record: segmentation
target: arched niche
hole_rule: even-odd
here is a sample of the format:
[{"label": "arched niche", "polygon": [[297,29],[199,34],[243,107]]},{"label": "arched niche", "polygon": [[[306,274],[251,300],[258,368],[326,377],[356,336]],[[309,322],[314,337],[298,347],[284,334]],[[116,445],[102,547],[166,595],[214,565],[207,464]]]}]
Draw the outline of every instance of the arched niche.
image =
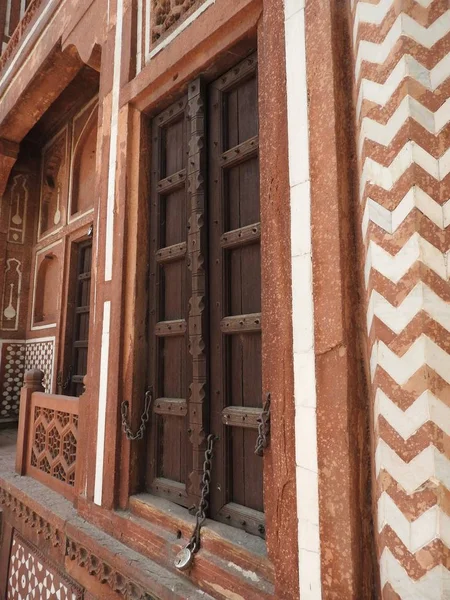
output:
[{"label": "arched niche", "polygon": [[71,215],[81,214],[94,207],[94,203],[95,181],[96,177],[96,154],[98,119],[98,106],[96,102],[95,105],[90,104],[78,117],[74,119],[73,134],[74,143],[72,161],[72,174],[71,179],[72,183],[71,196]]},{"label": "arched niche", "polygon": [[34,311],[33,320],[35,325],[41,323],[50,323],[55,322],[57,318],[58,306],[60,271],[60,265],[58,257],[54,253],[50,252],[44,256],[39,264],[36,277]]}]

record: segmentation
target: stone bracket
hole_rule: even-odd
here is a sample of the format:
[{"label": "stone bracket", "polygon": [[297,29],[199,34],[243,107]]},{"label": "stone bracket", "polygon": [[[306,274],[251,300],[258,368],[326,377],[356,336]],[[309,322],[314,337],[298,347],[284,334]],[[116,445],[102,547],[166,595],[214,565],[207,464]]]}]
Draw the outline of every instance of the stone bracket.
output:
[{"label": "stone bracket", "polygon": [[17,159],[20,147],[18,143],[0,137],[0,198],[4,194],[10,173]]}]

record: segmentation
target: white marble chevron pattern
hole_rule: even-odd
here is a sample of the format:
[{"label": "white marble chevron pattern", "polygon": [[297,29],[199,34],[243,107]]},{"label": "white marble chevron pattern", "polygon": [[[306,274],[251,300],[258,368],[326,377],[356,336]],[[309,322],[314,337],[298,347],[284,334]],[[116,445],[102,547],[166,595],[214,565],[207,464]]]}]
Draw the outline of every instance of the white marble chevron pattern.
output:
[{"label": "white marble chevron pattern", "polygon": [[398,306],[394,306],[387,300],[376,290],[372,290],[367,311],[367,328],[370,330],[374,317],[377,317],[394,332],[398,334],[402,332],[420,311],[423,311],[442,326],[450,333],[450,312],[448,303],[439,296],[423,282],[419,281],[402,302]]},{"label": "white marble chevron pattern", "polygon": [[438,227],[443,230],[450,224],[450,199],[441,205],[432,198],[418,186],[412,186],[412,188],[408,191],[394,210],[390,211],[372,199],[368,197],[365,207],[362,222],[362,232],[364,237],[366,236],[368,227],[370,222],[374,223],[390,234],[394,233],[407,217],[415,208],[420,211]]},{"label": "white marble chevron pattern", "polygon": [[382,341],[377,341],[373,346],[370,360],[372,380],[374,379],[375,373],[378,366],[382,368],[394,381],[400,385],[404,385],[420,368],[426,365],[432,369],[444,380],[450,384],[450,355],[426,335],[422,333],[408,349],[403,355],[399,356],[394,352]]},{"label": "white marble chevron pattern", "polygon": [[361,111],[362,103],[365,100],[376,104],[382,107],[385,106],[401,83],[406,77],[410,77],[418,82],[427,89],[434,92],[450,75],[450,52],[430,70],[421,64],[412,56],[407,54],[402,56],[383,84],[367,79],[362,79],[360,86],[357,103],[357,116],[359,117]]},{"label": "white marble chevron pattern", "polygon": [[[450,516],[438,499],[445,488],[450,489],[450,461],[443,437],[450,435],[450,408],[447,401],[450,383],[450,356],[446,342],[450,329],[450,306],[443,289],[450,281],[450,243],[448,239],[450,220],[450,198],[443,192],[450,172],[450,144],[445,134],[450,122],[450,98],[447,92],[450,73],[450,4],[437,0],[363,0],[355,2],[353,32],[355,62],[357,142],[360,171],[361,227],[365,245],[365,282],[370,291],[366,313],[372,386],[377,504],[377,538],[382,550],[380,569],[383,599],[393,594],[384,587],[388,583],[401,600],[450,600],[450,573],[442,564],[446,559],[445,551],[440,555],[439,545],[428,553],[429,545],[438,540],[445,546],[450,546]],[[391,478],[399,495],[386,493],[387,473]],[[415,141],[404,126],[418,130],[417,123],[424,133]],[[387,532],[386,528],[392,529],[405,546],[403,550]],[[406,406],[396,403],[398,397],[411,399]],[[408,141],[400,145],[398,139],[407,133]],[[422,490],[427,490],[427,502],[423,504]],[[399,295],[392,295],[398,283]]]},{"label": "white marble chevron pattern", "polygon": [[386,190],[391,190],[392,188],[409,167],[414,163],[422,168],[437,181],[443,180],[450,172],[450,147],[445,151],[440,158],[435,158],[431,155],[423,148],[415,142],[409,140],[398,153],[389,165],[385,167],[371,158],[366,158],[361,176],[360,185],[360,194],[362,198],[366,184],[369,183],[376,185]]},{"label": "white marble chevron pattern", "polygon": [[418,233],[414,233],[399,251],[396,255],[392,255],[374,241],[370,241],[368,246],[365,267],[365,282],[367,287],[369,280],[371,269],[374,269],[382,275],[394,283],[397,283],[411,268],[418,260],[428,267],[444,280],[448,282],[450,269],[449,260],[450,251],[443,253],[429,242],[423,238]]},{"label": "white marble chevron pattern", "polygon": [[401,36],[409,37],[424,47],[430,49],[441,39],[450,32],[450,10],[448,10],[432,23],[429,27],[425,27],[413,19],[410,15],[403,13],[400,14],[384,39],[382,43],[376,43],[365,40],[360,41],[357,54],[355,68],[356,80],[358,80],[362,64],[365,61],[370,63],[381,64],[385,62],[397,42]]},{"label": "white marble chevron pattern", "polygon": [[412,494],[420,490],[423,485],[430,479],[435,482],[441,482],[445,487],[450,488],[450,462],[448,458],[437,450],[435,446],[430,445],[417,455],[409,462],[403,461],[389,445],[381,439],[378,443],[375,455],[375,465],[377,478],[382,468],[389,473],[394,480],[400,485],[407,494]]},{"label": "white marble chevron pattern", "polygon": [[412,579],[393,555],[389,549],[384,548],[380,561],[381,584],[382,588],[388,583],[392,586],[393,590],[404,600],[449,600],[450,596],[449,592],[450,588],[450,571],[446,569],[443,565],[439,565],[427,572],[424,576],[417,580]]},{"label": "white marble chevron pattern", "polygon": [[384,146],[388,146],[394,139],[405,123],[409,118],[413,119],[429,132],[436,135],[450,122],[450,98],[445,101],[436,112],[432,112],[411,96],[407,95],[401,102],[398,107],[385,124],[376,121],[368,117],[364,117],[361,124],[358,150],[361,155],[365,141],[370,140]]},{"label": "white marble chevron pattern", "polygon": [[436,505],[435,505],[424,512],[416,519],[410,522],[407,518],[389,495],[383,491],[378,501],[378,529],[380,533],[385,526],[389,525],[410,552],[414,553],[432,542],[436,538],[441,539],[443,543],[450,546],[450,517]]},{"label": "white marble chevron pattern", "polygon": [[424,391],[407,410],[403,411],[380,389],[378,388],[376,393],[374,411],[375,424],[380,416],[383,416],[392,428],[406,441],[428,422],[432,422],[445,432],[445,434],[450,436],[450,407],[445,404],[438,398],[428,390]]},{"label": "white marble chevron pattern", "polygon": [[[381,24],[389,11],[394,4],[394,0],[380,0],[379,4],[374,4],[366,2],[359,2],[355,13],[353,35],[354,43],[356,43],[357,34],[360,23],[365,23],[377,25]],[[415,0],[417,4],[427,9],[431,4],[433,0]]]}]

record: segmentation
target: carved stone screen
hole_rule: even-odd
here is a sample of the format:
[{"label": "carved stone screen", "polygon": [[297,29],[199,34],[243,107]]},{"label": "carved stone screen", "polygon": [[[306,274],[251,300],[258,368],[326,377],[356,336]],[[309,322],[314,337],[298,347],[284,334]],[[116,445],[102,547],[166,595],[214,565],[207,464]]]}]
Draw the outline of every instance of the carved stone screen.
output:
[{"label": "carved stone screen", "polygon": [[4,341],[1,346],[1,355],[0,376],[1,388],[0,411],[0,421],[5,420],[18,419],[20,395],[20,390],[22,386],[23,380],[25,361],[25,342]]},{"label": "carved stone screen", "polygon": [[49,394],[52,393],[53,365],[54,345],[54,338],[49,339],[44,339],[30,340],[26,342],[25,371],[32,369],[41,369],[44,373],[44,384],[45,392]]},{"label": "carved stone screen", "polygon": [[34,410],[31,443],[31,466],[59,481],[73,487],[75,483],[76,460],[78,429],[78,415],[35,405]]}]

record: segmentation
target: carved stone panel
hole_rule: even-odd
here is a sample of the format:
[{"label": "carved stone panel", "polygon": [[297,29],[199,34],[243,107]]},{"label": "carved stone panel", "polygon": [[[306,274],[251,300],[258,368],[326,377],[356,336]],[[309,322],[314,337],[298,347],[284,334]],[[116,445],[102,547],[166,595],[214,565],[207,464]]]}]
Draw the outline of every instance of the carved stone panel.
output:
[{"label": "carved stone panel", "polygon": [[16,531],[13,537],[10,556],[7,589],[7,600],[23,600],[51,598],[57,598],[61,600],[80,600],[83,596],[83,590],[57,569],[48,563],[46,558],[33,546],[24,540]]},{"label": "carved stone panel", "polygon": [[171,30],[179,24],[204,2],[204,0],[151,0],[151,44],[155,44]]},{"label": "carved stone panel", "polygon": [[22,386],[25,362],[25,342],[3,341],[1,348],[0,381],[1,383],[0,414],[0,421],[3,420],[17,419],[19,413],[20,391]]},{"label": "carved stone panel", "polygon": [[46,338],[42,339],[30,340],[26,342],[25,365],[25,371],[32,369],[41,369],[44,373],[44,380],[43,384],[45,388],[45,392],[48,394],[52,393],[53,368],[54,352],[54,338]]},{"label": "carved stone panel", "polygon": [[19,324],[19,312],[20,298],[22,283],[22,268],[21,261],[15,258],[9,258],[6,262],[6,266],[4,274],[3,285],[2,311],[1,314],[1,329],[5,331],[17,331]]},{"label": "carved stone panel", "polygon": [[11,243],[20,244],[24,243],[26,221],[29,192],[29,185],[28,176],[23,174],[18,174],[13,177],[13,182],[9,190],[9,199],[10,209],[7,241]]},{"label": "carved stone panel", "polygon": [[64,483],[73,487],[75,483],[76,460],[78,429],[78,414],[46,408],[42,406],[35,406],[34,411],[31,438],[31,466]]}]

